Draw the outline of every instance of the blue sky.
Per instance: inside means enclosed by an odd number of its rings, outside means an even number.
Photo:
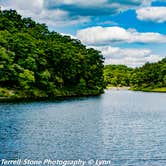
[[[124,64],[133,67],[140,66],[147,62],[156,62],[166,56],[166,10],[166,0],[34,0],[25,1],[21,0],[0,0],[1,9],[15,9],[25,17],[31,17],[38,22],[42,23],[46,23],[50,30],[56,31],[60,33],[69,35],[80,40],[88,47],[92,47],[101,51],[105,58],[105,64]]]

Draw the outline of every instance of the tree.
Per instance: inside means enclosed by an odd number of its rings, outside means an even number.
[[[41,24],[37,23],[30,18],[24,18],[20,15],[14,10],[5,10],[0,12],[0,86],[13,89],[16,91],[21,89],[23,91],[38,90],[44,94],[54,96],[58,93],[58,95],[83,94],[87,92],[90,94],[96,93],[94,94],[100,94],[103,90],[104,86],[103,79],[103,57],[100,52],[93,49],[87,49],[80,41],[76,39],[72,39],[68,36],[63,36],[55,32],[50,32],[45,24]],[[38,94],[34,92],[33,94]]]

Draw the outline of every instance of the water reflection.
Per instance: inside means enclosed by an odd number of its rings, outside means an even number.
[[[161,166],[166,163],[162,159],[166,159],[166,144],[165,140],[166,136],[166,104],[165,102],[166,94],[134,92],[128,91],[106,91],[106,93],[100,97],[81,98],[63,101],[51,102],[40,102],[13,104],[0,104],[0,120],[1,131],[0,140],[0,147],[4,147],[0,151],[0,158],[18,158],[43,159],[47,158],[58,159],[113,159],[113,165],[139,165],[155,164]]]

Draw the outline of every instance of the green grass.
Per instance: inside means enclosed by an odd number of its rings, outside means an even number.
[[[0,87],[0,96],[1,98],[6,97],[10,97],[14,95],[14,91],[12,90],[8,90],[10,89]]]
[[[135,88],[130,88],[130,90],[137,91],[151,92],[160,92],[165,93],[166,91],[166,87],[157,88],[147,87],[145,88],[139,87]]]
[[[10,89],[2,87],[0,87],[0,102],[3,101],[21,101],[32,100],[30,101],[41,100],[58,99],[74,97],[92,96],[96,96],[102,94],[104,91],[100,89],[81,89],[77,88],[69,89],[54,89],[54,91],[48,92],[49,91],[44,91],[37,89],[26,90]]]
[[[163,88],[155,88],[151,90],[154,92],[166,92],[166,87],[161,87]]]

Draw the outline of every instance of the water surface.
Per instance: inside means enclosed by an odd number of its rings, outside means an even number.
[[[0,159],[15,159],[19,158],[23,159],[27,158],[29,159],[40,160],[48,158],[53,159],[61,159],[65,160],[70,159],[105,159],[112,160],[112,166],[164,166],[166,165],[166,93],[153,93],[135,92],[124,90],[109,90],[99,97],[93,97],[72,99],[63,101],[47,102],[17,103],[0,103]]]

